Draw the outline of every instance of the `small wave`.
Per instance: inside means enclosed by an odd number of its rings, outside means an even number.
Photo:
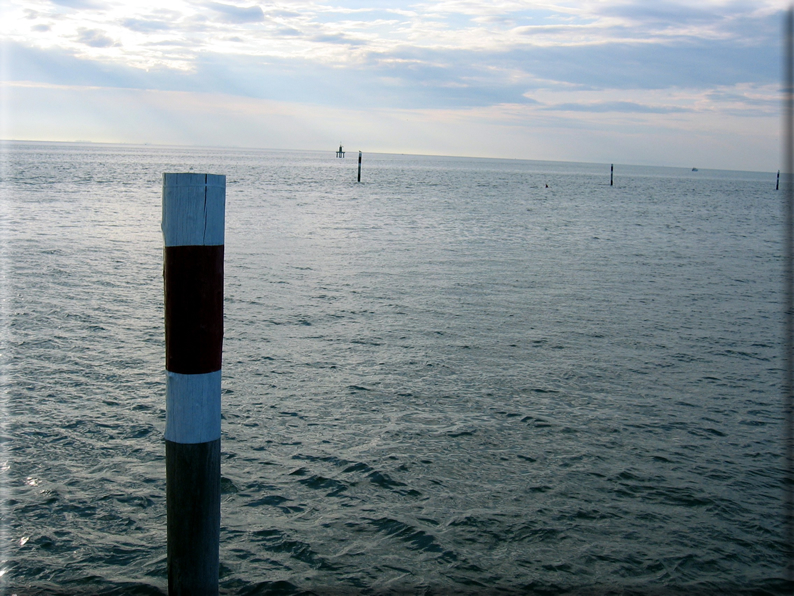
[[[350,385],[346,388],[352,391],[370,391],[372,390],[365,387],[356,385]]]
[[[358,472],[362,472],[364,473],[372,471],[372,468],[363,462],[359,462],[347,467],[342,471],[345,473]]]
[[[223,476],[222,475],[220,483],[221,494],[233,494],[239,492],[239,490],[232,480]]]
[[[349,486],[347,483],[318,475],[314,475],[310,477],[299,481],[302,484],[313,490],[317,490],[328,491],[325,496],[328,497],[338,496],[348,490]]]
[[[387,517],[376,519],[369,521],[377,530],[408,544],[410,549],[431,552],[443,553],[444,549],[439,545],[434,536],[407,524]]]
[[[525,422],[537,428],[548,428],[553,426],[550,422],[542,418],[531,416],[526,416],[520,420],[521,422]]]
[[[295,559],[305,563],[316,569],[323,569],[334,570],[336,566],[327,562],[323,557],[314,552],[308,543],[298,540],[292,539],[285,533],[279,530],[272,529],[253,531],[253,539],[268,552],[275,553],[284,553]]]
[[[527,543],[556,541],[560,540],[563,534],[561,530],[552,527],[544,526],[537,527],[535,523],[530,523],[520,526],[513,534],[513,540],[517,542],[529,542]]]
[[[367,475],[367,477],[372,483],[384,488],[391,489],[397,487],[406,486],[404,483],[394,480],[385,473],[374,471]]]

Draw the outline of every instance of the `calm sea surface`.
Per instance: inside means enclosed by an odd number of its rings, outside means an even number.
[[[227,200],[222,469],[221,588],[232,594],[424,594],[557,593],[620,594],[779,593],[783,565],[781,368],[782,200],[772,174],[616,166],[614,188],[606,165],[364,154],[362,183],[356,184],[356,155],[336,160],[334,153],[19,143],[6,144],[0,219],[2,294],[2,590],[9,594],[65,593],[160,594],[166,591],[165,421],[161,206],[162,172],[196,171],[227,175]]]

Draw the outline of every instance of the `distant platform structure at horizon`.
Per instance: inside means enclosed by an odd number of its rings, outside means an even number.
[[[341,142],[338,150],[336,153],[336,157],[339,158],[344,158],[345,154]]]

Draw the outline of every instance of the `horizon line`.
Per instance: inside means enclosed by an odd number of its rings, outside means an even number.
[[[368,151],[367,153],[378,155],[396,155],[416,157],[430,157],[503,161],[513,161],[551,163],[617,166],[683,169],[697,168],[697,171],[726,172],[738,172],[775,175],[781,169],[771,170],[746,170],[699,167],[695,166],[649,164],[642,163],[594,162],[587,161],[553,160],[467,155],[456,155],[425,153],[410,153],[390,151]],[[30,143],[76,145],[95,145],[168,148],[193,149],[214,149],[248,151],[283,152],[312,152],[316,153],[335,152],[335,149],[293,149],[270,147],[250,147],[230,145],[190,145],[163,143],[79,140],[67,141],[60,140],[8,139],[0,138],[0,145],[11,143]],[[352,153],[363,150],[356,149],[352,151],[344,151]]]

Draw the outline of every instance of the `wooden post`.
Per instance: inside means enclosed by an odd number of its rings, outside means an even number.
[[[794,7],[790,7],[785,15],[784,44],[784,74],[783,78],[784,92],[783,112],[784,138],[784,192],[782,197],[784,204],[784,301],[783,308],[785,325],[784,329],[785,373],[783,388],[784,398],[785,441],[784,445],[785,471],[781,484],[784,488],[784,501],[783,506],[785,531],[783,553],[786,562],[785,577],[789,586],[794,585],[794,187],[792,183],[794,175]]]
[[[220,491],[221,369],[223,325],[223,277],[225,198],[225,176],[204,174],[168,174],[163,175],[163,200],[162,229],[164,238],[166,410],[165,442],[166,446],[167,544],[168,595],[217,595],[219,575]]]
[[[610,171],[610,186],[613,186],[613,178],[614,164],[611,164]]]
[[[778,169],[777,173],[776,184],[776,191],[779,190],[780,171]]]
[[[357,181],[360,182],[361,180],[361,169],[362,157],[362,153],[363,152],[359,151],[358,164],[358,177]]]

